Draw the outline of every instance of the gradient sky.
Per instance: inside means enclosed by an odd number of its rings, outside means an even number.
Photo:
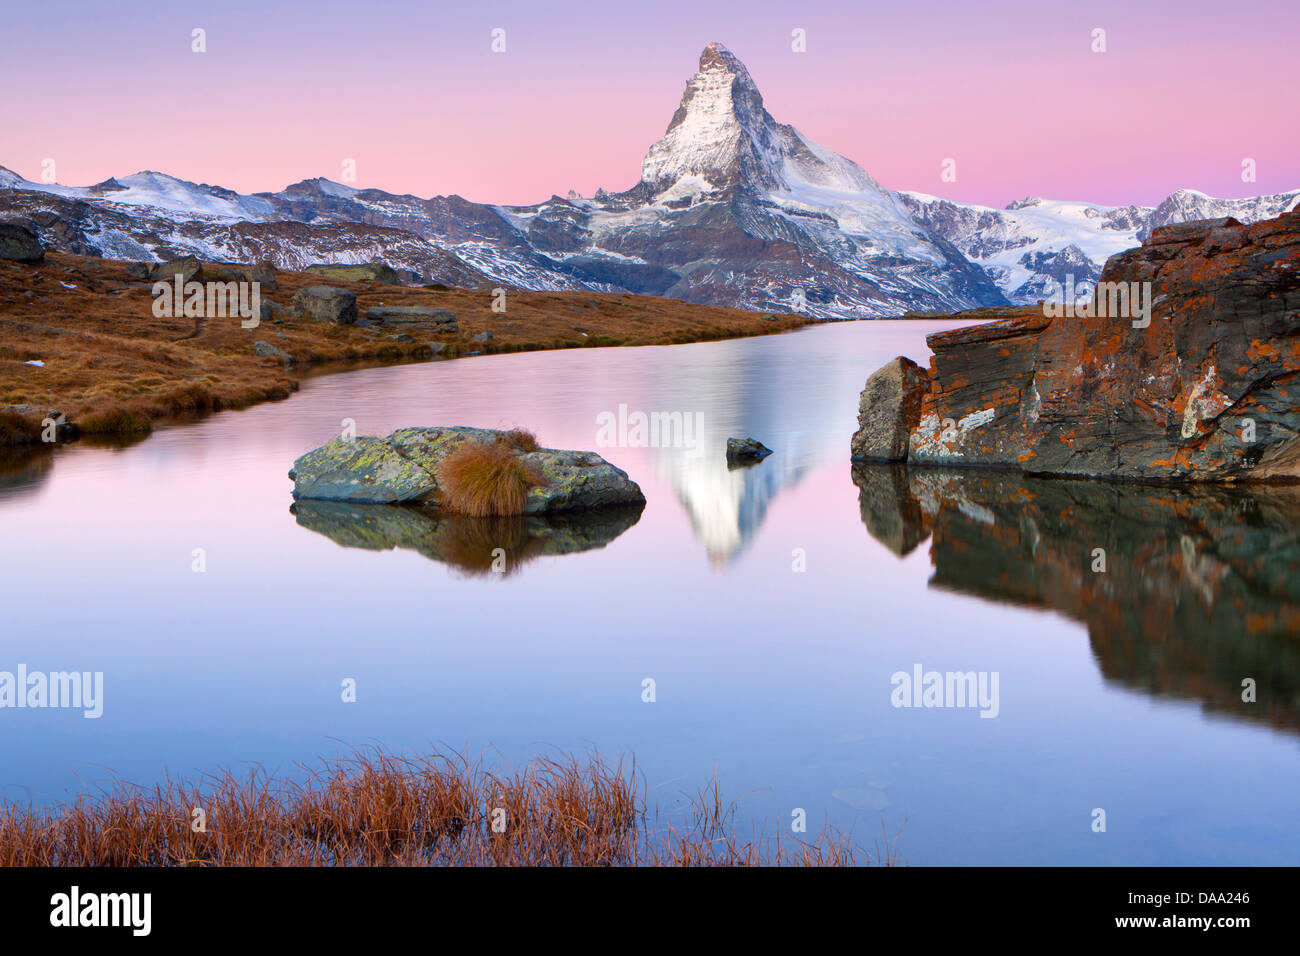
[[[79,186],[149,168],[246,192],[274,190],[315,175],[340,180],[344,158],[356,159],[357,184],[426,196],[455,193],[484,202],[531,203],[574,188],[583,194],[633,185],[647,147],[664,132],[705,42],[720,40],[746,63],[774,117],[861,164],[885,185],[997,206],[1028,195],[1152,205],[1180,186],[1231,198],[1300,188],[1300,130],[1294,45],[1300,32],[1300,4],[1270,0],[1087,3],[1054,9],[1040,2],[733,2],[465,2],[225,0],[202,2],[75,1],[7,5],[0,41],[0,164],[38,180],[43,158],[55,158],[59,182]],[[507,30],[507,53],[489,51],[493,27]],[[194,27],[207,30],[207,53],[189,51]],[[807,53],[791,52],[791,29],[807,31]],[[1241,163],[1247,156],[1257,162],[1257,182],[1242,182]],[[1091,52],[1092,30],[1107,30],[1107,53]],[[957,160],[957,182],[940,181],[941,162]]]

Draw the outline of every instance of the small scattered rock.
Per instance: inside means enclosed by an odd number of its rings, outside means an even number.
[[[486,331],[472,337],[471,341],[482,343],[485,343],[492,340],[493,336],[491,332]]]
[[[150,278],[154,281],[175,281],[176,276],[180,274],[182,283],[197,280],[201,281],[203,277],[202,265],[198,259],[192,256],[188,256],[180,258],[173,259],[154,266],[151,271]]]
[[[457,316],[450,310],[425,306],[396,306],[368,308],[364,316],[368,322],[390,327],[437,325],[440,332],[454,333],[459,331]]]
[[[0,406],[0,412],[8,412],[17,414],[36,422],[43,429],[47,428],[45,422],[52,422],[55,429],[54,436],[57,441],[66,441],[75,439],[81,434],[78,424],[69,420],[63,412],[51,408],[43,409],[27,404]]]
[[[727,438],[726,455],[729,464],[760,461],[770,455],[772,451],[757,441],[751,438]]]
[[[278,286],[275,269],[270,263],[261,262],[254,265],[234,263],[216,263],[204,264],[203,269],[205,278],[223,282],[256,282],[261,290],[276,290]]]
[[[283,361],[286,367],[296,363],[292,356],[272,344],[262,340],[260,340],[254,343],[254,353],[259,356],[277,358]]]
[[[396,271],[385,263],[379,261],[361,264],[330,264],[322,263],[309,266],[303,271],[343,281],[372,281],[395,285],[399,284],[400,279]]]
[[[294,296],[293,305],[296,311],[308,318],[316,321],[350,325],[357,323],[356,295],[347,290],[325,286],[313,286],[301,290]]]

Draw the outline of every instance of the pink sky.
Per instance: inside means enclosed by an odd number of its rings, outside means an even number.
[[[44,158],[54,158],[60,183],[83,185],[149,168],[246,192],[273,190],[314,175],[341,180],[343,159],[356,159],[358,184],[426,196],[454,193],[485,202],[531,203],[568,190],[623,189],[635,183],[646,147],[663,134],[705,42],[719,39],[747,64],[775,118],[858,162],[885,185],[998,206],[1027,195],[1151,205],[1181,186],[1230,197],[1300,188],[1300,145],[1294,60],[1300,5],[1271,2],[1094,3],[1050,10],[1025,2],[773,3],[752,2],[627,4],[500,2],[452,5],[406,2],[297,4],[232,0],[207,8],[128,0],[112,4],[74,2],[10,7],[0,42],[0,74],[9,93],[0,105],[0,164],[37,180]],[[807,53],[792,53],[789,34],[797,27],[807,32]],[[490,52],[492,28],[506,28],[507,53]],[[207,31],[207,53],[191,53],[191,29]],[[1107,53],[1091,52],[1093,28],[1106,29]],[[957,161],[957,182],[940,181],[941,162]],[[1244,158],[1256,160],[1257,182],[1241,181]]]

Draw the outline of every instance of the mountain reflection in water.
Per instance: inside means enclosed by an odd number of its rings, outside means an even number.
[[[1153,695],[1199,700],[1208,711],[1259,721],[1287,731],[1300,731],[1300,487],[1173,487],[1025,477],[1009,473],[861,466],[854,469],[862,520],[873,537],[899,556],[931,537],[932,587],[1018,605],[1055,610],[1084,624],[1104,678]],[[1247,681],[1254,681],[1256,702],[1245,701]],[[1100,555],[1104,551],[1105,572],[1092,570]]]

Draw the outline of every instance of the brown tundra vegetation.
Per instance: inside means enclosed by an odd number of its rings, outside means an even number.
[[[0,404],[60,410],[86,434],[144,434],[159,420],[248,406],[261,401],[287,398],[298,386],[305,370],[340,371],[349,363],[409,361],[484,353],[599,346],[673,344],[787,331],[818,320],[796,315],[775,316],[641,295],[507,290],[505,313],[492,312],[493,290],[404,286],[285,271],[275,271],[274,289],[261,288],[261,300],[272,302],[271,313],[254,328],[242,328],[240,318],[155,317],[151,281],[128,275],[126,262],[48,252],[37,265],[0,260]],[[352,291],[361,317],[371,308],[423,306],[449,310],[456,316],[455,331],[440,331],[437,326],[400,329],[315,321],[290,306],[299,290],[321,284]],[[12,415],[0,417],[0,446],[39,440],[39,418],[24,423]],[[253,353],[259,340],[292,357],[292,364],[278,356]]]
[[[649,811],[633,765],[611,764],[592,754],[585,762],[572,757],[535,757],[522,770],[497,772],[457,754],[404,759],[377,751],[322,763],[292,780],[277,780],[257,771],[241,779],[226,773],[197,786],[170,782],[149,788],[121,784],[105,794],[47,812],[10,804],[0,807],[0,866],[841,866],[897,863],[891,840],[869,854],[841,833],[742,836],[735,822],[736,804],[724,805],[716,781],[689,799],[686,811],[660,823]]]

